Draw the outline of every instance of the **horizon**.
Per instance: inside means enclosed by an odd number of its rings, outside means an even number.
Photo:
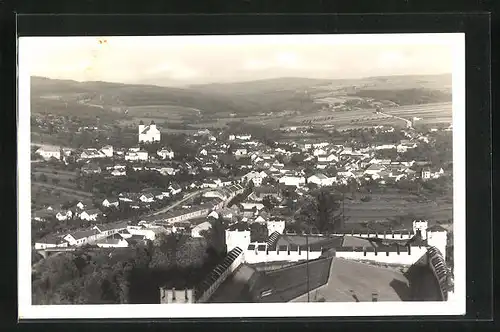
[[[329,81],[358,80],[384,78],[389,77],[393,78],[398,77],[426,77],[449,76],[453,73],[443,72],[445,73],[427,74],[422,75],[414,74],[399,74],[391,75],[369,76],[354,78],[324,78],[302,77],[285,76],[261,79],[256,79],[240,81],[231,81],[217,82],[217,81],[205,83],[186,83],[182,85],[178,85],[174,86],[170,85],[150,84],[146,83],[122,82],[114,81],[90,80],[82,80],[54,78],[50,77],[34,75],[29,76],[32,80],[33,78],[62,81],[67,81],[79,83],[95,83],[118,84],[129,85],[154,86],[168,88],[190,88],[198,86],[221,85],[226,85],[247,83],[276,80],[295,79]]]
[[[202,36],[95,37],[22,37],[19,42],[22,49],[30,49],[29,64],[31,75],[55,79],[73,80],[79,82],[98,81],[114,83],[183,87],[192,85],[245,82],[283,78],[301,78],[330,80],[355,79],[385,76],[418,76],[451,73],[454,60],[453,43],[458,34],[381,34],[377,35],[288,35]]]

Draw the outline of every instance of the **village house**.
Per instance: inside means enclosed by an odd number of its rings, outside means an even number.
[[[109,173],[114,176],[124,176],[126,175],[126,171],[125,170],[115,169]]]
[[[92,221],[96,221],[98,217],[99,217],[103,214],[102,213],[100,210],[96,209],[87,209],[89,210],[85,210],[79,214],[79,218],[82,220]]]
[[[423,167],[421,174],[421,178],[425,180],[430,179],[434,179],[438,178],[443,175],[444,175],[445,172],[444,172],[443,168],[438,168],[440,169],[435,168],[425,167],[424,169]]]
[[[284,176],[280,178],[279,181],[280,184],[284,184],[286,186],[291,186],[298,187],[305,184],[306,180],[304,177],[290,176]]]
[[[161,134],[159,130],[158,130],[154,121],[151,121],[150,125],[146,126],[145,126],[143,122],[141,121],[138,128],[138,139],[139,143],[144,142],[144,143],[159,142],[161,139]]]
[[[168,159],[170,160],[174,158],[174,153],[171,149],[163,148],[157,151],[157,155],[163,160]]]
[[[247,150],[246,148],[239,148],[234,151],[234,155],[237,157],[241,157],[246,156],[248,151]]]
[[[64,240],[68,242],[70,246],[81,246],[87,244],[92,244],[98,239],[102,237],[101,233],[94,229],[89,230],[79,231],[78,231],[67,234],[64,238]]]
[[[142,194],[139,198],[140,201],[144,203],[149,203],[154,202],[155,197],[154,196],[153,194],[149,193],[144,193],[146,194]]]
[[[417,143],[409,141],[410,140],[401,140],[399,145],[397,147],[397,152],[399,153],[403,153],[407,151],[409,149],[413,149],[417,147],[418,146]]]
[[[41,250],[49,248],[68,247],[68,242],[61,238],[49,235],[35,242],[35,250]]]
[[[252,136],[251,134],[238,134],[240,135],[236,135],[236,139],[241,140],[249,140],[253,137]]]
[[[101,167],[93,163],[86,163],[88,164],[84,164],[81,168],[81,172],[84,174],[100,174],[101,172]]]
[[[43,146],[36,150],[36,153],[46,160],[48,160],[52,158],[58,159],[58,161],[61,157],[61,150],[59,147],[51,146]]]
[[[321,173],[318,173],[311,176],[307,179],[307,183],[312,183],[317,185],[321,187],[322,186],[330,186],[337,181],[336,180],[334,177],[331,178]]]
[[[148,159],[148,152],[144,150],[142,150],[134,151],[130,149],[125,155],[125,160],[130,161],[147,161]]]
[[[70,210],[61,210],[63,211],[59,211],[56,215],[57,220],[62,221],[64,221],[72,218],[73,216],[73,212]]]
[[[113,234],[113,235],[103,238],[96,240],[95,245],[100,248],[124,248],[129,247],[129,242],[119,234]],[[145,237],[141,237],[142,239]]]
[[[375,146],[375,150],[389,150],[396,149],[396,145],[394,144],[385,144],[381,145]]]
[[[333,162],[338,162],[339,160],[339,159],[334,153],[330,153],[328,154],[322,155],[318,155],[318,162],[324,162],[328,163]]]
[[[253,171],[248,173],[242,177],[242,180],[248,182],[252,181],[255,186],[257,187],[262,185],[262,183],[263,179],[267,177],[267,175],[265,172],[261,171],[262,172]]]
[[[379,174],[381,172],[386,169],[385,167],[381,165],[373,164],[374,165],[370,165],[364,172],[365,175],[367,175],[371,176]]]
[[[88,149],[84,149],[80,155],[80,159],[84,160],[89,159],[95,159],[104,158],[107,156],[102,152],[100,151],[95,148],[86,148]]]
[[[172,183],[168,188],[169,189],[172,196],[176,195],[177,194],[181,193],[182,189],[180,185],[176,183]]]
[[[97,230],[102,236],[107,236],[112,235],[121,231],[126,230],[128,226],[128,222],[114,222],[116,223],[111,223],[99,225],[97,225],[92,228],[93,230]]]
[[[112,156],[113,158],[113,146],[109,145],[105,145],[107,146],[102,147],[100,151],[102,153],[107,157],[111,158]]]
[[[111,199],[104,199],[102,203],[102,206],[109,208],[109,207],[113,207],[117,208],[119,205],[119,200],[114,198],[109,198]]]
[[[191,237],[195,238],[199,238],[203,237],[203,232],[206,232],[211,229],[211,224],[209,221],[205,221],[195,226],[191,229]]]

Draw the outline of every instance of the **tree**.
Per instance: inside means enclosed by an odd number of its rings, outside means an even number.
[[[42,173],[39,177],[38,180],[42,182],[47,182],[48,179],[46,175]]]
[[[263,196],[262,203],[267,210],[269,211],[273,210],[275,206],[279,204],[278,200],[273,196],[269,195]]]
[[[311,226],[315,227],[321,233],[334,231],[339,228],[340,216],[335,214],[335,213],[340,207],[338,200],[332,193],[324,189],[322,189],[313,194],[313,196],[302,206],[298,219]]]

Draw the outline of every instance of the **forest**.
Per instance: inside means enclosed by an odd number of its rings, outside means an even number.
[[[220,233],[223,228],[216,225],[222,221],[213,220],[213,231],[207,232],[203,238],[192,238],[175,234],[164,235],[145,245],[138,244],[132,247],[111,249],[83,248],[79,251],[54,254],[46,259],[37,259],[33,266],[32,280],[33,294],[32,302],[36,305],[65,304],[159,304],[159,287],[165,286],[181,289],[185,287],[197,287],[216,265],[222,261],[226,253],[224,238]]]

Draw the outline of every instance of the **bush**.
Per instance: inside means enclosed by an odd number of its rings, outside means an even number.
[[[368,202],[372,200],[371,196],[365,196],[361,198],[361,201],[364,202]]]

